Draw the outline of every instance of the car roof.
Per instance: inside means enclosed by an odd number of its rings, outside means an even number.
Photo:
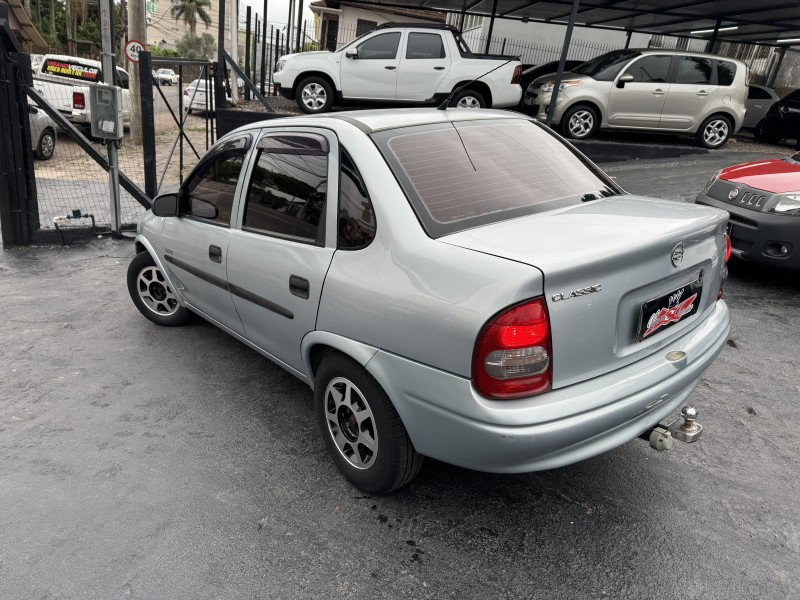
[[[654,48],[630,48],[629,50],[643,54],[667,54],[679,56],[686,56],[712,58],[730,61],[744,66],[746,64],[740,60],[739,60],[725,56],[722,56],[709,53],[684,50],[680,50],[665,48]]]
[[[510,111],[479,109],[461,109],[453,108],[445,110],[440,110],[433,108],[410,108],[406,109],[345,111],[320,115],[311,115],[305,118],[317,120],[327,120],[334,119],[347,122],[367,133],[383,130],[414,126],[463,121],[509,119],[509,118],[528,119],[525,115]]]

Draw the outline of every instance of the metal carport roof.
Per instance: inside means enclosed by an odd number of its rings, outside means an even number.
[[[800,43],[800,2],[796,0],[727,0],[710,2],[681,0],[580,0],[575,23],[579,26],[609,28],[657,34],[692,36],[694,32],[705,32],[706,35],[695,33],[695,37],[706,37],[716,31],[715,39],[736,42],[753,42],[766,44],[788,43]],[[399,7],[430,9],[531,21],[567,23],[574,0],[368,0],[369,4]]]

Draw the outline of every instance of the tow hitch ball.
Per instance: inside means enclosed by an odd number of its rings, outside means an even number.
[[[660,451],[670,450],[672,448],[674,439],[684,442],[689,443],[693,442],[700,438],[703,428],[701,424],[697,422],[697,418],[698,412],[694,407],[684,406],[681,410],[682,423],[675,421],[669,425],[658,425],[642,433],[639,437],[649,442],[650,446],[654,449]]]

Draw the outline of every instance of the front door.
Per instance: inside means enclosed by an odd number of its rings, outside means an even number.
[[[407,36],[406,48],[398,70],[397,85],[397,100],[414,101],[429,100],[434,96],[441,82],[447,74],[450,68],[451,60],[447,55],[441,33],[436,32],[430,33],[409,32]]]
[[[266,132],[258,143],[238,228],[233,231],[228,253],[229,259],[228,280],[235,307],[243,322],[247,339],[284,365],[302,374],[301,342],[304,336],[315,328],[322,286],[335,249],[335,239],[326,239],[328,212],[335,219],[336,203],[329,201],[329,190],[335,199],[338,188],[338,148],[335,136],[328,132],[301,128]]]
[[[670,87],[668,81],[671,59],[670,55],[645,55],[632,62],[620,76],[628,74],[633,76],[633,81],[626,82],[622,88],[616,82],[611,89],[608,105],[608,126],[613,127],[638,128],[658,128],[661,115]]]
[[[355,99],[375,99],[392,100],[396,98],[399,60],[399,48],[402,34],[399,30],[372,35],[354,47],[344,50],[341,60],[340,75],[343,97]]]
[[[163,264],[175,282],[179,293],[187,303],[210,319],[239,334],[243,333],[243,327],[234,307],[228,288],[226,267],[231,233],[231,225],[234,202],[241,190],[240,175],[247,151],[253,141],[250,135],[244,135],[233,139],[214,149],[196,168],[182,187],[180,213],[178,217],[165,218],[162,233],[164,244]]]
[[[675,74],[673,78],[662,114],[660,127],[664,129],[678,130],[683,131],[696,129],[709,110],[718,92],[716,65],[714,60],[705,57],[677,56]]]

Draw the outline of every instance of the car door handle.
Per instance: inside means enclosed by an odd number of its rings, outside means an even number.
[[[699,90],[696,95],[701,96],[707,96],[708,94],[709,93],[705,90]]]
[[[445,70],[445,67],[443,66],[436,66],[435,65],[434,70]]]
[[[218,263],[222,263],[222,251],[220,247],[215,245],[209,245],[209,257],[211,261]]]
[[[290,293],[303,299],[309,299],[310,287],[309,282],[307,279],[294,275],[290,275],[289,285]]]
[[[655,95],[663,95],[667,92],[661,89],[657,89],[652,92]]]
[[[398,67],[394,66],[385,66],[385,69],[390,70],[394,70]]]

